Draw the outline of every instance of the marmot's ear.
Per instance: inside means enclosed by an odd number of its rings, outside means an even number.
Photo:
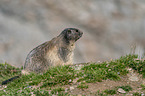
[[[71,33],[71,30],[67,30],[68,33]]]
[[[73,36],[73,34],[72,30],[68,29],[67,31],[66,29],[66,35],[65,33],[67,40],[71,40]]]
[[[71,30],[67,30],[66,34],[67,32],[67,36],[68,35],[72,33],[72,31]]]

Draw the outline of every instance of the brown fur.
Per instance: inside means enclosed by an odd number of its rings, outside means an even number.
[[[32,50],[28,55],[25,62],[24,67],[24,71],[29,72],[34,71],[32,72],[40,73],[38,72],[43,72],[49,68],[50,66],[54,66],[63,65],[73,64],[73,51],[75,47],[75,41],[76,41],[82,36],[82,32],[77,29],[73,28],[68,28],[66,29],[58,36],[54,38],[50,41],[48,41],[40,45]],[[66,39],[64,38],[67,34],[68,37],[69,35],[70,34],[70,37]],[[73,32],[71,33],[67,33],[67,32],[69,30]],[[77,34],[76,35],[75,30],[77,30],[79,34]],[[74,38],[71,38],[72,37]]]

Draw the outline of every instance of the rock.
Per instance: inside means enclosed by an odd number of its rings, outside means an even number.
[[[125,94],[127,92],[125,91],[121,88],[118,88],[117,92],[118,91],[120,93]]]
[[[75,89],[72,85],[70,88],[70,92],[71,91]]]
[[[126,69],[130,72],[126,75],[128,76],[130,81],[139,81],[139,76],[138,78],[139,74],[135,72],[133,72],[135,71],[131,68]]]
[[[129,79],[131,81],[139,81],[139,78],[138,77],[134,75],[135,76],[130,76]]]

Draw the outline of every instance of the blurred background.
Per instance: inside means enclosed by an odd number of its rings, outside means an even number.
[[[139,54],[140,58],[144,57],[145,49],[145,0],[76,0],[62,0],[64,1],[58,0],[0,0],[0,63],[6,62],[15,66],[20,67],[24,64],[25,59],[28,53],[35,47],[41,44],[46,41],[50,40],[60,34],[62,30],[69,27],[73,27],[78,28],[84,32],[83,37],[77,41],[76,46],[74,58],[74,63],[94,62],[107,60],[119,58],[121,56],[131,53],[131,52]]]

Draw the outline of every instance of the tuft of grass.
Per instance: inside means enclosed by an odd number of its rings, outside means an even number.
[[[77,88],[82,89],[87,89],[88,87],[89,86],[84,83],[82,83],[78,85]]]
[[[110,67],[106,67],[107,65],[107,63],[105,62],[101,64],[95,64],[85,65],[81,70],[83,71],[78,75],[81,75],[81,80],[79,78],[79,81],[84,80],[85,81],[88,83],[95,82],[102,82],[100,81],[108,79],[115,80],[119,80],[120,78],[118,74],[113,70],[110,71]]]
[[[104,92],[107,94],[112,95],[116,94],[117,93],[116,90],[112,90],[106,89]]]
[[[141,84],[142,90],[145,90],[145,85],[143,84]]]
[[[60,87],[56,88],[55,87],[52,91],[51,89],[51,94],[59,95],[57,94],[60,93],[58,94],[63,93],[61,92],[65,91],[65,89]]]
[[[125,63],[126,66],[131,68],[138,72],[139,73],[143,75],[143,78],[145,78],[145,60],[139,60],[137,59],[138,55],[129,55],[122,57],[118,60],[121,62]]]
[[[126,57],[122,57],[119,59],[114,61],[108,62],[104,62],[100,64],[93,63],[89,65],[84,65],[84,67],[82,67],[81,71],[82,72],[78,74],[82,77],[77,81],[84,81],[84,79],[87,83],[96,82],[102,82],[100,81],[108,79],[113,80],[120,80],[120,75],[126,75],[128,72],[129,71],[125,68],[129,65],[125,63],[130,61],[130,59],[126,59],[128,56],[125,58]],[[132,55],[131,61],[134,57]]]
[[[134,91],[133,96],[142,96],[140,93],[136,92],[135,93]]]
[[[75,73],[75,71],[72,67],[68,66],[60,66],[56,67],[50,68],[47,72],[42,75],[44,80],[43,82],[44,82],[42,86],[41,87],[41,88],[49,86],[50,87],[58,84],[63,85],[71,84],[74,78],[75,79],[76,78]]]
[[[0,64],[0,81],[2,81],[8,79],[12,76],[15,76],[20,74],[21,73],[21,69],[19,68],[15,68],[15,67],[10,65],[6,63],[4,64]]]
[[[98,90],[95,95],[96,96],[109,96],[103,92],[100,92],[100,90]]]
[[[71,84],[70,79],[73,80],[75,78],[74,69],[68,66],[59,66],[57,67],[49,68],[51,69],[47,71],[47,72],[43,74],[39,74],[31,73],[28,75],[23,75],[19,78],[8,84],[7,83],[7,88],[3,89],[6,91],[0,91],[0,94],[4,94],[5,95],[11,93],[11,92],[16,93],[17,93],[17,91],[21,89],[23,90],[22,92],[26,93],[28,92],[29,94],[29,91],[39,94],[41,94],[41,92],[39,92],[39,90],[36,92],[32,90],[29,89],[29,87],[32,87],[33,89],[33,86],[41,86],[37,88],[46,88],[51,87],[57,85],[62,85]],[[59,95],[59,93],[63,94],[62,92],[58,92]],[[51,91],[55,93],[55,90]],[[47,94],[47,92],[44,93]],[[10,75],[9,78],[11,77]],[[25,91],[24,89],[25,87]],[[24,94],[26,95],[28,94]],[[8,74],[9,76],[9,73]],[[27,89],[29,90],[26,90]]]

